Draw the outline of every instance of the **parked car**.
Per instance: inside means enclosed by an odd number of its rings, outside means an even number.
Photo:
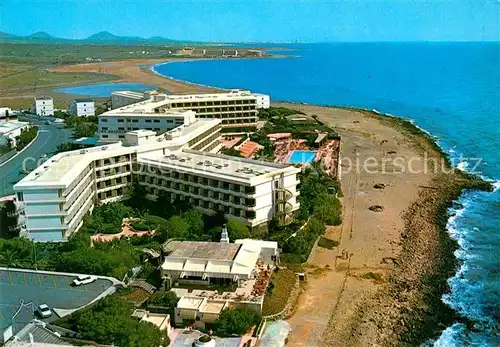
[[[97,280],[98,279],[94,276],[86,275],[81,275],[77,277],[77,278],[73,280],[72,284],[75,286],[77,286],[89,284]]]
[[[43,318],[47,318],[51,316],[52,315],[52,311],[51,310],[46,304],[42,304],[40,305],[39,305],[37,310],[39,315]]]

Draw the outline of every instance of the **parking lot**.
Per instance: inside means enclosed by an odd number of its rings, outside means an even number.
[[[51,274],[0,270],[0,330],[10,325],[13,314],[20,308],[20,300],[24,300],[25,303],[33,302],[35,310],[38,305],[45,303],[51,308],[66,309],[76,309],[89,303],[112,285],[112,282],[106,279],[98,279],[93,283],[77,287],[73,287],[70,285],[75,277],[62,274],[55,275]],[[15,322],[22,323],[27,323],[33,318],[33,314],[30,308],[25,308],[15,317]],[[58,316],[54,314],[49,320],[54,320]]]

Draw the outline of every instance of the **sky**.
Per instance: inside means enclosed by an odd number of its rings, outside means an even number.
[[[226,0],[112,0],[1,0],[0,5],[0,31],[18,35],[27,35],[39,31],[44,31],[54,36],[68,38],[84,38],[100,31],[108,31],[116,35],[149,37],[160,36],[175,39],[201,41],[263,41],[267,42],[286,41],[312,42],[339,41],[500,41],[500,0],[426,0],[370,0],[319,1],[315,0],[289,1],[257,0],[234,1]]]

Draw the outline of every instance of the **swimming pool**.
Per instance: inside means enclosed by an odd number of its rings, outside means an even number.
[[[290,163],[297,164],[303,164],[310,163],[314,160],[316,155],[316,151],[304,151],[294,150],[290,155],[288,159],[289,164]]]
[[[65,93],[69,94],[86,96],[91,97],[109,97],[112,92],[116,91],[125,90],[137,92],[143,92],[147,90],[156,90],[157,88],[153,86],[141,83],[137,83],[104,83],[78,86],[62,88],[53,90],[54,92],[61,93]]]

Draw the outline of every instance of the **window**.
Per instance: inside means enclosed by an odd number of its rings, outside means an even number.
[[[154,122],[155,123],[160,123],[160,120],[155,119]]]
[[[23,193],[22,192],[18,192],[17,195],[17,199],[20,201],[24,201]]]
[[[138,120],[136,119],[132,119],[133,124],[134,123],[138,123]]]
[[[119,124],[120,123],[123,123],[124,121],[124,119],[118,119]]]
[[[126,136],[123,135],[119,135],[119,138],[122,139]]]
[[[169,119],[165,121],[168,123],[173,123],[173,120]]]
[[[103,122],[108,122],[108,120],[104,118],[100,120]]]
[[[147,123],[151,123],[151,120],[150,119],[146,119],[145,123],[146,122]]]
[[[106,127],[102,127],[102,131],[106,131],[109,129]]]
[[[108,135],[102,135],[102,138],[108,138]]]

